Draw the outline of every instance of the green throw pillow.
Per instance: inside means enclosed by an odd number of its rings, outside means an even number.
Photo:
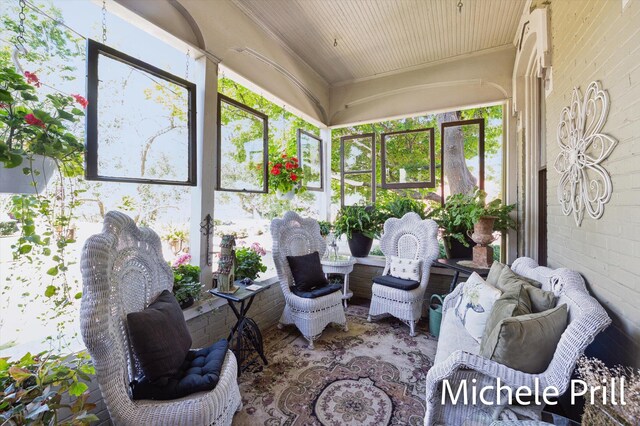
[[[502,272],[505,268],[508,269],[510,268],[506,265],[496,261],[494,261],[491,267],[488,275],[486,279],[486,283],[491,285],[497,287],[498,280]]]
[[[527,290],[525,286],[520,285],[511,287],[501,295],[501,297],[495,302],[493,306],[485,327],[481,342],[480,351],[482,353],[484,347],[495,347],[498,334],[491,332],[505,319],[520,315],[524,315],[532,313],[531,301]]]
[[[513,288],[525,287],[531,302],[532,310],[529,312],[543,312],[556,306],[556,297],[554,293],[540,289],[541,284],[534,280],[527,278],[515,273],[505,266],[502,270],[495,286],[503,292]]]
[[[488,341],[496,343],[493,345],[485,344],[480,347],[480,355],[516,370],[532,374],[537,374],[545,371],[552,359],[559,341],[567,325],[568,313],[566,303],[553,309],[538,313],[517,316],[503,319],[492,331]]]

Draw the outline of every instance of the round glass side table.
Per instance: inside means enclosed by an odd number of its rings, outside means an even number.
[[[343,291],[343,296],[342,296],[344,307],[347,308],[347,302],[353,295],[349,288],[349,275],[353,270],[356,260],[354,257],[348,256],[339,256],[335,257],[330,257],[325,259],[321,259],[322,269],[326,276],[330,274],[339,274],[344,276]]]

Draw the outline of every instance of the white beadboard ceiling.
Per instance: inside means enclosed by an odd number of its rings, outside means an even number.
[[[249,17],[303,60],[329,84],[337,85],[428,65],[435,62],[509,45],[513,40],[526,0],[462,0],[462,11],[458,12],[458,0],[231,0]],[[334,48],[334,39],[337,39],[338,46]]]

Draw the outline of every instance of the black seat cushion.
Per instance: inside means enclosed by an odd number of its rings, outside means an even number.
[[[141,370],[149,380],[154,381],[162,377],[177,374],[191,346],[192,342],[182,311],[174,295],[169,290],[165,290],[149,306],[142,311],[127,313],[127,323],[129,336],[132,349],[140,364]]]
[[[293,277],[294,283],[294,287],[301,291],[309,291],[319,287],[323,287],[327,285],[328,281],[325,276],[321,265],[319,253],[317,251],[306,255],[298,256],[287,256],[287,260],[289,264]]]
[[[291,287],[291,291],[296,295],[303,298],[315,298],[327,295],[342,289],[342,284],[329,284],[323,287],[318,287],[308,291],[304,291],[299,289],[295,287]]]
[[[405,290],[412,290],[419,287],[420,283],[418,281],[399,278],[388,275],[384,275],[380,276],[377,276],[372,279],[374,283],[398,289]]]
[[[136,400],[140,399],[167,400],[179,398],[198,392],[214,390],[220,378],[221,370],[228,348],[228,343],[226,339],[222,339],[212,345],[203,349],[189,351],[178,372],[171,376],[167,376],[151,382],[146,376],[131,382],[132,398]]]

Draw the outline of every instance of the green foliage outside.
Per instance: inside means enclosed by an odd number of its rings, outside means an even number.
[[[427,115],[339,128],[332,131],[332,203],[340,204],[340,155],[341,137],[369,133],[374,133],[376,137],[376,199],[383,199],[391,193],[425,201],[440,201],[441,165],[441,145],[440,124],[444,121],[453,121],[440,114]],[[381,135],[385,133],[422,129],[434,127],[435,137],[434,143],[435,147],[435,188],[399,189],[381,189]],[[411,176],[415,176],[417,180],[427,180],[431,172],[427,159],[432,154],[428,148],[428,132],[418,132],[402,138],[396,137],[386,141],[386,155],[388,164],[387,181],[394,181],[388,177],[397,176],[400,168],[406,169],[408,181]],[[485,118],[485,158],[501,155],[502,145],[502,106],[474,108],[456,112],[454,120],[466,120],[478,118]],[[348,170],[371,169],[371,154],[368,139],[356,139],[345,143],[345,157],[349,165]],[[347,175],[351,185],[345,185],[345,195],[361,194],[363,202],[370,202],[372,193],[370,185],[370,174]],[[473,168],[471,160],[478,156],[477,126],[462,126],[464,155],[471,173],[477,173]],[[485,182],[492,181],[499,183],[502,174],[490,164],[485,164]]]

